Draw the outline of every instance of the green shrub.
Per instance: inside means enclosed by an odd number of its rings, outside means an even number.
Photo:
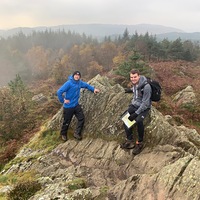
[[[49,129],[47,130],[45,130],[41,132],[38,139],[31,143],[30,148],[35,149],[44,149],[42,150],[46,149],[47,151],[51,151],[53,149],[59,144],[61,143],[61,140],[59,140],[59,133],[55,131],[53,131]]]
[[[38,191],[41,189],[41,184],[36,181],[28,181],[26,182],[21,182],[15,185],[13,189],[8,193],[7,198],[9,200],[27,200],[32,196]]]
[[[78,179],[75,179],[71,181],[70,180],[67,184],[69,189],[71,190],[75,190],[83,188],[86,188],[86,184],[85,180],[81,178],[76,178]]]

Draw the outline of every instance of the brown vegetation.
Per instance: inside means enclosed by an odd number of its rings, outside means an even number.
[[[32,95],[42,93],[48,97],[48,101],[42,104],[35,104],[31,109],[31,110],[28,115],[24,116],[25,117],[23,120],[23,116],[21,119],[16,120],[15,119],[16,123],[15,131],[13,132],[14,136],[10,135],[14,138],[13,139],[7,140],[0,140],[0,146],[1,144],[0,153],[0,167],[1,169],[2,165],[6,163],[14,157],[21,146],[27,143],[32,136],[37,132],[38,132],[40,128],[47,120],[52,118],[54,114],[58,111],[60,107],[60,103],[59,103],[55,94],[58,86],[52,81],[50,80],[46,80],[48,81],[37,81],[32,83],[29,87],[29,89],[32,93]],[[4,131],[10,134],[9,132],[9,128],[11,129],[13,125],[9,124],[13,124],[11,120],[13,119],[7,119],[6,124],[4,127],[8,129]],[[23,127],[19,133],[18,127],[22,126],[18,123],[24,123],[28,120],[30,125]],[[3,121],[0,121],[0,128],[3,124]]]
[[[165,62],[158,62],[150,63],[151,67],[155,70],[157,77],[161,83],[163,88],[166,95],[171,95],[183,89],[189,85],[191,85],[195,90],[197,94],[199,93],[200,77],[200,61],[199,63],[195,62],[177,61],[176,62],[172,61],[167,61]]]
[[[150,64],[154,70],[157,78],[160,82],[162,86],[164,95],[163,96],[163,102],[155,105],[163,114],[168,114],[174,117],[178,124],[183,124],[191,128],[196,128],[199,132],[200,128],[199,120],[200,122],[200,111],[199,107],[200,93],[199,87],[200,83],[200,63],[196,62],[192,62],[178,61],[175,62],[171,61],[165,62],[159,62]],[[176,106],[172,101],[172,95],[181,90],[185,88],[190,85],[194,88],[197,99],[197,105],[192,105],[191,107],[187,108]]]

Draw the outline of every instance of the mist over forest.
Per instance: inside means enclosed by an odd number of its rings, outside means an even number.
[[[144,35],[136,33],[131,35],[128,29],[125,29],[123,35],[116,36],[115,38],[109,36],[105,37],[101,42],[91,36],[87,36],[86,34],[80,34],[73,32],[57,31],[55,32],[50,30],[34,32],[28,35],[26,35],[22,32],[7,38],[0,38],[0,73],[1,75],[0,86],[4,86],[18,74],[20,75],[25,82],[29,82],[32,80],[38,80],[52,78],[56,79],[60,83],[64,81],[69,74],[74,70],[77,69],[81,70],[86,79],[92,78],[94,75],[106,73],[113,69],[117,68],[132,54],[138,54],[136,61],[142,60],[145,62],[175,60],[179,60],[194,61],[198,60],[200,56],[199,43],[194,41],[186,40],[183,41],[179,38],[173,41],[166,39],[159,41],[157,40],[156,36],[149,35],[148,32]]]
[[[15,72],[12,71],[12,68],[10,68],[10,69],[6,66],[1,65],[0,72],[1,76],[0,83],[0,87],[7,85],[7,84],[10,80],[14,79],[15,75]],[[2,63],[3,63],[1,59],[0,61]]]

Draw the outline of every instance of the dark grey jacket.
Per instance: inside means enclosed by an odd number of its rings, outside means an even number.
[[[131,103],[133,105],[137,108],[138,108],[135,113],[139,115],[140,113],[149,108],[151,108],[151,91],[152,93],[151,86],[149,84],[145,84],[147,83],[147,80],[145,76],[140,76],[139,82],[138,85],[134,85],[133,87],[133,91],[134,95],[132,100]]]

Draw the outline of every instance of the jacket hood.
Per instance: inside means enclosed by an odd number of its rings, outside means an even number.
[[[147,80],[147,78],[146,77],[141,75],[139,80],[138,89],[142,87],[146,84]]]
[[[68,80],[73,80],[73,76],[71,74],[69,77],[68,75]]]

